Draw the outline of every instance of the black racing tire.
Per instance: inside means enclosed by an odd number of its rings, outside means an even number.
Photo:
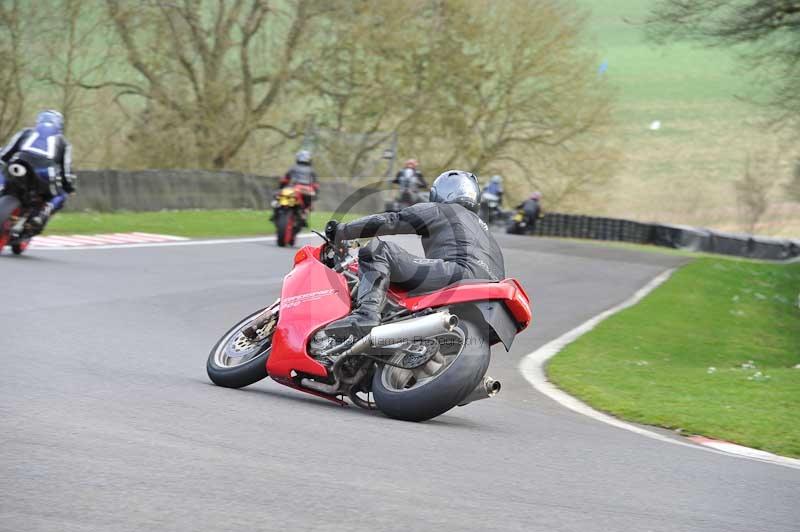
[[[18,243],[12,244],[12,251],[14,255],[20,255],[27,249],[29,242],[25,241],[27,242],[22,243]]]
[[[241,388],[262,380],[268,376],[266,365],[271,349],[271,345],[260,351],[255,351],[253,357],[239,365],[227,366],[220,363],[220,353],[229,348],[231,343],[235,341],[243,329],[257,316],[266,309],[262,309],[241,320],[225,333],[210,352],[207,361],[207,373],[211,381],[216,385],[229,388]]]
[[[290,246],[294,246],[294,241],[298,231],[297,223],[298,217],[296,213],[290,209],[281,209],[275,217],[275,234],[279,247]]]
[[[286,232],[289,222],[290,212],[286,209],[280,209],[275,216],[275,221],[277,245],[280,247],[284,247],[288,245],[291,245],[289,239],[286,238]]]
[[[302,218],[298,211],[294,210],[290,212],[289,223],[290,221],[290,228],[287,229],[287,237],[291,239],[288,242],[288,244],[291,248],[295,246],[297,234],[299,233],[302,228]]]
[[[523,234],[523,230],[519,223],[517,222],[511,222],[507,227],[507,233],[510,234],[517,234],[515,235]]]
[[[463,348],[449,366],[421,386],[402,390],[393,389],[388,383],[392,366],[380,365],[375,372],[372,382],[372,391],[377,408],[388,416],[396,419],[419,422],[434,418],[448,411],[456,406],[476,388],[483,378],[488,368],[490,360],[490,344],[480,331],[479,327],[470,321],[464,319],[459,322],[458,327],[464,335]]]

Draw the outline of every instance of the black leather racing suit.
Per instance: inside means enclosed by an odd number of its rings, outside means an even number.
[[[310,209],[314,200],[316,199],[316,193],[319,187],[317,176],[311,165],[307,164],[296,163],[289,169],[284,177],[280,181],[280,186],[293,185],[298,184],[312,186],[315,192],[314,194],[303,194],[303,202],[305,207]]]
[[[414,190],[414,192],[420,189],[427,189],[428,186],[422,173],[414,169],[402,168],[396,175],[392,183],[399,185],[403,188],[409,188]],[[405,172],[408,170],[412,170],[409,172]]]
[[[532,198],[529,198],[521,203],[515,208],[522,209],[525,215],[526,226],[524,231],[527,233],[532,233],[535,231],[535,227],[541,214],[541,207],[539,201]]]
[[[0,161],[8,165],[15,157],[23,158],[37,169],[42,168],[50,170],[50,182],[46,189],[40,191],[51,205],[52,210],[60,210],[65,202],[68,194],[75,191],[75,183],[71,168],[71,145],[62,134],[54,132],[51,128],[42,126],[24,129],[16,134],[7,145],[0,150]]]
[[[474,213],[458,204],[426,203],[417,204],[396,212],[368,216],[339,226],[336,238],[349,239],[398,234],[416,234],[421,236],[426,258],[412,255],[396,244],[375,239],[359,250],[360,273],[374,272],[389,277],[391,282],[405,289],[420,292],[435,290],[465,279],[476,279],[498,281],[506,277],[502,252],[484,222]]]

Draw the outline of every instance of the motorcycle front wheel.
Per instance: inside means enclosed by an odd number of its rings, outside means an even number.
[[[254,339],[245,335],[244,331],[256,317],[260,316],[266,309],[260,310],[243,319],[231,328],[215,345],[207,358],[207,373],[211,381],[218,386],[233,388],[242,388],[268,377],[266,365],[271,349],[272,336],[277,325],[278,313],[277,304],[270,312],[272,313],[268,320],[256,331],[257,335]]]
[[[30,240],[25,240],[11,245],[13,254],[17,255],[21,255],[28,247],[30,243]]]
[[[7,242],[9,237],[9,220],[16,209],[20,207],[20,201],[14,196],[7,195],[5,196],[0,196],[0,252]]]
[[[295,212],[291,209],[284,208],[279,210],[275,217],[277,243],[279,247],[294,246],[297,229],[296,227],[297,221]]]
[[[410,421],[424,421],[442,414],[461,403],[479,384],[487,371],[490,360],[490,344],[473,322],[463,319],[455,330],[433,338],[439,343],[438,353],[423,366],[410,370],[384,364],[380,366],[373,376],[372,391],[377,408],[390,417]],[[388,360],[396,364],[401,364],[406,354],[398,354]]]

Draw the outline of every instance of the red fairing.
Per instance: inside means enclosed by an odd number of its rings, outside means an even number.
[[[285,276],[281,294],[279,319],[273,338],[272,351],[267,363],[267,369],[270,376],[283,382],[291,378],[292,371],[323,377],[328,375],[326,368],[309,356],[306,352],[308,341],[315,332],[329,323],[350,313],[350,299],[348,287],[345,278],[318,261],[319,251],[307,245],[296,254],[294,270]]]
[[[476,301],[502,300],[522,329],[528,326],[532,318],[530,300],[527,294],[516,279],[506,279],[500,282],[492,283],[473,283],[458,285],[435,292],[418,296],[409,297],[403,292],[393,290],[392,295],[404,306],[412,312],[420,310]]]
[[[319,261],[321,256],[321,248],[307,245],[302,247],[295,255],[294,262],[295,265],[307,259],[314,259]]]

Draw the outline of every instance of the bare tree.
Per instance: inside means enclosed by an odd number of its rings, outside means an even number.
[[[579,42],[586,18],[575,6],[565,2],[520,0],[494,4],[478,2],[469,4],[469,10],[461,15],[472,27],[468,33],[462,32],[459,24],[452,25],[452,36],[445,33],[438,49],[461,65],[454,76],[448,76],[450,66],[444,60],[441,77],[450,82],[453,96],[438,107],[440,135],[448,140],[449,149],[444,150],[443,166],[462,165],[476,172],[483,172],[488,166],[500,163],[512,164],[529,181],[546,173],[566,180],[570,184],[562,189],[562,194],[571,194],[593,182],[607,179],[609,174],[599,162],[612,151],[604,145],[609,122],[610,96],[603,83],[597,78],[593,58],[583,53]],[[457,2],[439,4],[446,16],[457,16],[446,12],[461,5]],[[456,43],[461,48],[452,49],[447,43]]]
[[[646,20],[650,36],[659,42],[674,39],[690,39],[710,46],[721,47],[733,47],[761,77],[766,86],[772,88],[772,92],[764,102],[780,112],[779,119],[795,119],[800,117],[800,1],[793,0],[659,0]]]
[[[760,221],[769,207],[769,193],[774,180],[775,173],[774,164],[770,164],[769,160],[763,156],[754,158],[749,155],[746,160],[744,174],[741,179],[734,183],[739,210],[742,217],[745,230],[750,233],[754,233]]]
[[[19,0],[7,0],[0,3],[0,95],[0,142],[4,142],[19,126],[24,109],[25,101],[25,92],[23,88],[23,81],[25,74],[25,67],[22,43],[23,19],[23,3]]]
[[[790,200],[796,202],[800,202],[800,160],[795,161],[795,162],[791,178],[789,182],[785,186],[785,191]]]
[[[336,12],[343,22],[335,24],[322,59],[305,73],[309,83],[321,96],[317,115],[323,124],[344,136],[361,133],[363,142],[348,157],[352,170],[359,169],[366,154],[395,130],[400,136],[400,151],[423,158],[426,168],[456,166],[478,172],[497,167],[507,167],[527,182],[546,182],[558,198],[571,196],[611,176],[612,151],[606,145],[611,96],[597,76],[592,57],[581,52],[580,38],[585,18],[574,4],[554,1],[517,0],[506,2],[443,0],[387,0],[370,4],[367,10],[358,2]]]
[[[315,129],[324,133],[316,137],[317,151],[324,155],[326,163],[338,174],[355,178],[376,173],[375,153],[383,150],[397,135],[397,131],[423,115],[434,103],[441,90],[423,77],[430,58],[430,20],[425,11],[432,2],[425,0],[386,0],[367,4],[362,2],[336,1],[328,16],[330,30],[318,37],[324,39],[318,61],[305,63],[301,76],[304,86],[312,95]]]
[[[52,97],[65,118],[65,126],[69,127],[75,112],[86,107],[85,102],[80,102],[80,95],[85,91],[84,85],[91,84],[104,75],[109,64],[113,48],[108,45],[110,39],[108,18],[96,1],[78,0],[48,0],[40,24],[45,27],[48,38],[34,41],[37,48],[44,51],[37,64],[36,79],[57,90],[57,97]]]
[[[112,0],[105,0],[118,39],[125,51],[127,62],[136,75],[133,79],[122,78],[84,86],[95,88],[116,87],[120,98],[134,97],[145,100],[149,118],[158,115],[159,131],[147,130],[147,134],[164,134],[181,138],[182,148],[179,153],[184,165],[192,160],[203,167],[223,168],[242,148],[254,131],[267,130],[291,137],[292,132],[269,120],[269,114],[288,90],[300,61],[299,51],[308,40],[309,25],[326,3],[318,0],[288,0],[281,2],[262,0],[205,1],[199,0],[147,0],[141,4]]]

